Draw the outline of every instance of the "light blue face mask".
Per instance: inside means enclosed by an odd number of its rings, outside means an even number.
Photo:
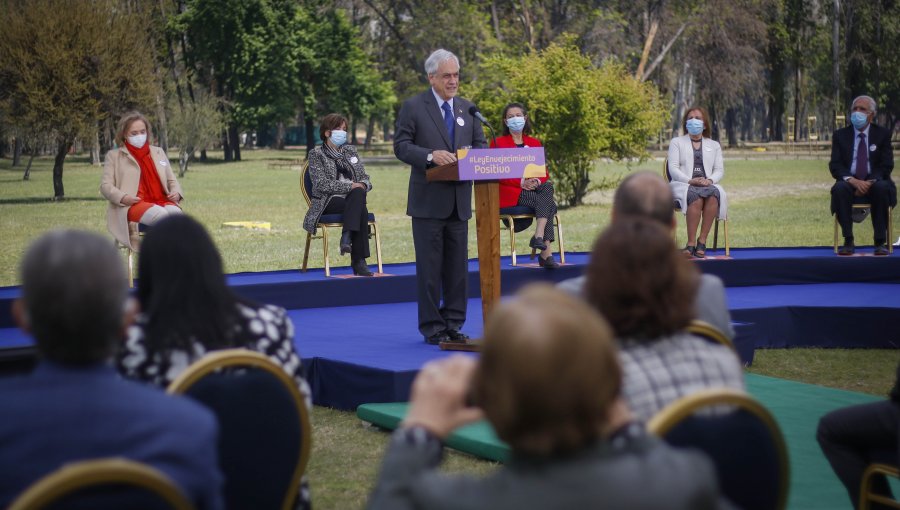
[[[698,135],[702,133],[704,128],[704,122],[700,119],[688,119],[686,122],[686,128],[689,134],[694,136]]]
[[[515,132],[523,132],[526,122],[524,117],[516,117],[512,117],[506,120],[506,123],[510,131]]]
[[[347,132],[343,130],[332,130],[331,135],[329,139],[334,146],[340,147],[347,142]]]
[[[865,113],[856,111],[858,112],[852,112],[850,119],[852,125],[858,130],[862,130],[866,125],[868,121],[868,115]]]

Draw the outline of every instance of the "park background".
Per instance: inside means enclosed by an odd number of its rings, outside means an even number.
[[[900,112],[900,3],[887,1],[737,0],[681,1],[654,0],[581,2],[524,0],[408,2],[373,0],[324,3],[283,0],[31,1],[0,0],[0,193],[0,286],[18,284],[17,266],[28,243],[46,230],[68,226],[105,233],[105,203],[98,191],[103,153],[110,148],[119,114],[137,108],[150,116],[157,144],[164,146],[181,172],[186,210],[210,229],[230,273],[299,268],[305,235],[300,226],[306,208],[299,190],[299,172],[308,146],[316,143],[317,119],[333,110],[346,115],[375,187],[369,201],[382,229],[386,263],[413,260],[409,219],[405,215],[408,168],[393,158],[390,141],[399,100],[426,89],[423,60],[435,47],[446,47],[461,57],[461,95],[476,100],[489,120],[499,127],[499,108],[510,99],[527,103],[539,137],[546,142],[552,177],[564,184],[558,187],[568,251],[587,251],[608,220],[612,190],[625,174],[640,169],[660,172],[668,139],[680,133],[680,118],[688,104],[705,105],[713,118],[713,136],[724,145],[732,247],[829,246],[832,238],[827,164],[830,132],[844,122],[850,99],[865,92],[879,101],[878,124],[894,127]],[[373,483],[387,436],[362,426],[352,413],[314,408],[314,451],[309,470],[315,504],[322,508],[360,507]],[[796,349],[759,351],[749,371],[884,396],[892,382],[899,351]],[[494,464],[451,453],[447,469],[478,474],[492,471]],[[230,230],[224,221],[270,221],[272,230]],[[858,227],[857,239],[871,241],[869,222]],[[313,249],[310,267],[321,268],[321,254]],[[296,325],[301,357],[303,324]],[[470,254],[474,254],[474,228],[470,228]]]

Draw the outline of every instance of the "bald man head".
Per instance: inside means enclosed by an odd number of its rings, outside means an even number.
[[[625,217],[638,217],[651,219],[661,223],[668,228],[674,229],[676,225],[673,196],[669,186],[659,175],[648,171],[641,171],[632,174],[625,178],[615,192],[611,220],[615,222]]]

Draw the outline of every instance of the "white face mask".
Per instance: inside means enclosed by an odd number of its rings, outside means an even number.
[[[128,143],[137,148],[142,148],[146,142],[147,138],[146,132],[145,134],[140,134],[127,137]]]

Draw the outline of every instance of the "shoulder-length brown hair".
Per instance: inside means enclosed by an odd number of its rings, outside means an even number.
[[[120,146],[123,146],[126,140],[128,130],[130,129],[132,123],[138,120],[144,121],[147,131],[147,143],[150,143],[153,137],[152,132],[152,128],[146,117],[141,113],[137,111],[133,111],[123,114],[118,123],[115,142]]]
[[[527,285],[514,300],[500,305],[492,312],[485,329],[483,349],[478,367],[474,375],[472,395],[500,437],[517,452],[545,456],[572,452],[584,447],[600,438],[611,408],[620,393],[621,371],[611,329],[605,321],[585,303],[545,283]]]
[[[585,294],[587,299],[609,322],[618,338],[633,338],[646,341],[652,341],[685,328],[695,315],[694,301],[699,281],[699,273],[695,266],[677,250],[672,239],[671,231],[656,222],[644,218],[628,217],[613,222],[595,242],[586,273]]]
[[[336,113],[327,114],[321,121],[319,130],[320,138],[324,144],[326,139],[325,132],[338,129],[343,125],[348,123],[347,119],[343,115]]]
[[[528,111],[523,103],[513,102],[506,105],[503,110],[501,120],[502,132],[502,136],[510,135],[510,130],[506,123],[508,111],[512,108],[518,108],[522,110],[525,120],[525,124],[523,130],[523,135],[530,135],[532,129],[532,125]]]
[[[683,116],[682,125],[683,133],[687,134],[686,122],[687,122],[689,114],[694,111],[699,111],[703,119],[704,124],[704,128],[702,132],[702,137],[711,138],[711,127],[709,119],[709,115],[705,108],[698,106],[692,106],[686,110]]]

